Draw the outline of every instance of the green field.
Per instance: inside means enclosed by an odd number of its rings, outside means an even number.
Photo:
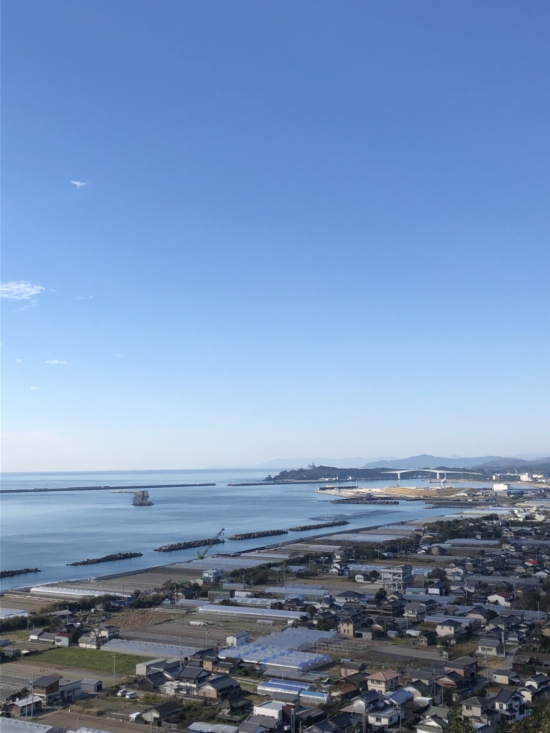
[[[44,663],[108,673],[113,673],[113,653],[104,652],[100,650],[87,649],[69,647],[50,649],[43,652],[38,656],[31,657],[34,664],[39,660]],[[116,674],[129,675],[135,674],[135,665],[148,659],[148,658],[135,655],[116,653]]]

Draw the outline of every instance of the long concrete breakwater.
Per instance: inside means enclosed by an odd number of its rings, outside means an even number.
[[[143,553],[139,552],[118,552],[120,553],[115,553],[98,558],[88,559],[81,561],[76,561],[71,563],[67,563],[68,566],[76,566],[96,564],[134,558],[143,556]]]
[[[174,484],[121,486],[117,487],[108,485],[102,486],[70,487],[43,488],[23,489],[1,489],[0,493],[8,494],[21,493],[27,494],[34,493],[61,492],[78,491],[112,491],[116,489],[137,490],[168,488],[183,488],[216,486],[216,483],[193,483],[189,484]]]

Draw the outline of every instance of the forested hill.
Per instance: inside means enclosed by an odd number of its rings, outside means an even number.
[[[340,468],[321,466],[316,466],[312,467],[291,470],[283,470],[271,480],[278,481],[314,480],[331,479],[337,479],[344,480],[348,478],[359,479],[374,479],[388,477],[384,472],[378,469]],[[270,480],[269,476],[266,480]]]

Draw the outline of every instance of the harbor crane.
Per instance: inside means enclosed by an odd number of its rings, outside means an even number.
[[[199,551],[197,552],[196,559],[204,559],[214,544],[218,544],[219,540],[223,541],[223,534],[225,530],[223,527],[214,538],[212,538],[206,546],[203,552]]]

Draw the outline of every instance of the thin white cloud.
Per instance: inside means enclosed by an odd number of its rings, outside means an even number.
[[[71,180],[70,183],[74,185],[75,187],[79,189],[79,188],[84,187],[90,185],[86,182],[78,181],[75,180]]]
[[[35,391],[39,389],[39,388],[35,386],[31,386],[30,389],[30,391]]]
[[[10,281],[0,283],[0,297],[12,300],[29,300],[40,293],[45,290],[44,286],[34,285],[27,281]]]
[[[66,361],[62,360],[46,360],[46,364],[58,365],[61,364],[66,364]]]
[[[22,363],[22,359],[18,358],[16,358],[16,362],[18,363]]]

